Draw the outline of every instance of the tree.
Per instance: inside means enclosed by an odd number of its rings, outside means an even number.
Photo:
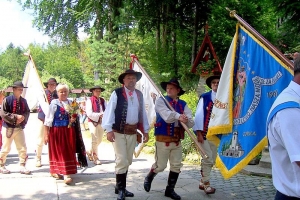
[[[221,0],[217,0],[211,8],[212,12],[208,22],[211,27],[209,31],[211,38],[213,44],[215,48],[217,54],[220,59],[221,63],[224,63],[229,47],[235,33],[237,20],[229,17],[229,12],[224,9],[227,7],[232,10],[236,10],[237,14],[240,16],[257,31],[267,39],[273,44],[277,47],[277,42],[276,17],[274,13],[274,7],[270,6],[270,0],[240,0],[242,1],[228,0],[225,1]]]
[[[10,44],[7,48],[0,56],[0,65],[1,75],[6,78],[9,77],[9,82],[12,83],[18,80],[22,80],[23,75],[27,61],[27,57],[23,56],[24,51],[25,50],[20,47],[14,47],[14,45]]]
[[[300,45],[299,38],[300,34],[300,25],[299,21],[300,13],[300,1],[298,0],[273,0],[275,1],[271,1],[272,5],[275,7],[275,11],[276,17],[278,23],[277,24],[279,31],[279,36],[278,43],[280,44],[280,48],[284,51],[296,51],[292,49]]]
[[[77,41],[79,31],[83,30],[84,32],[89,33],[90,29],[94,28],[97,38],[99,39],[103,38],[104,30],[109,31],[112,35],[114,31],[119,29],[116,23],[119,15],[119,10],[122,5],[122,0],[99,0],[97,1],[81,0],[72,1],[74,0],[26,0],[22,4],[22,0],[18,0],[22,5],[24,9],[33,9],[35,17],[34,24],[38,29],[53,38],[57,38],[59,41],[66,42]]]

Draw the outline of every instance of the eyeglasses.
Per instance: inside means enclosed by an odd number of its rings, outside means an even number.
[[[219,84],[219,81],[214,82],[216,81],[210,83],[215,84]]]

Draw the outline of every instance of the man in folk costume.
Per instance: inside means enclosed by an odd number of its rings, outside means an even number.
[[[91,144],[90,151],[87,151],[87,154],[90,160],[94,162],[94,164],[98,165],[102,164],[101,163],[98,156],[98,147],[102,141],[104,131],[101,125],[102,121],[103,114],[105,110],[106,106],[106,102],[105,101],[101,96],[101,91],[102,93],[105,89],[99,86],[95,86],[90,89],[90,92],[92,92],[92,96],[86,101],[86,112],[88,119],[88,124],[89,128],[92,138]]]
[[[118,194],[118,200],[122,200],[126,197],[133,197],[134,194],[126,190],[126,181],[128,169],[132,163],[133,155],[137,140],[137,128],[143,133],[144,138],[144,142],[148,142],[148,132],[149,128],[143,96],[141,92],[135,88],[136,83],[142,77],[142,73],[129,69],[120,75],[118,79],[123,86],[114,90],[111,95],[110,99],[103,116],[102,122],[102,126],[107,133],[107,138],[113,145],[116,158],[115,174],[116,172],[116,184],[115,193]]]
[[[25,165],[28,157],[27,154],[27,150],[24,132],[23,130],[29,118],[30,112],[26,99],[22,98],[21,95],[23,91],[24,86],[22,82],[17,81],[10,87],[13,87],[13,94],[5,98],[2,103],[2,108],[0,111],[0,115],[3,120],[2,132],[3,136],[3,145],[0,154],[0,173],[4,174],[8,174],[11,172],[5,168],[5,164],[7,156],[11,149],[11,145],[14,140],[19,155],[20,171],[21,174],[25,174],[27,175],[31,173],[30,171],[26,169]]]
[[[213,103],[216,97],[216,93],[218,88],[220,77],[219,75],[215,75],[207,78],[206,81],[207,86],[212,90],[201,95],[197,107],[195,117],[195,125],[192,129],[196,132],[198,141],[208,156],[208,159],[201,159],[201,170],[200,170],[202,178],[200,179],[199,189],[204,191],[207,194],[214,194],[216,189],[210,186],[210,173],[212,168],[215,163],[216,158],[217,154],[217,146],[213,142],[206,139],[206,136],[213,106]]]
[[[155,126],[156,149],[155,156],[155,162],[152,166],[150,171],[145,179],[144,184],[144,189],[148,192],[150,191],[152,182],[157,173],[162,172],[167,166],[168,160],[170,163],[170,171],[168,179],[168,184],[165,191],[165,196],[178,200],[182,198],[174,191],[174,190],[182,165],[182,151],[181,140],[184,139],[184,129],[180,122],[185,123],[189,128],[193,127],[194,123],[193,119],[192,112],[187,105],[187,103],[178,97],[185,93],[185,92],[181,87],[177,79],[172,79],[168,82],[161,82],[161,87],[167,92],[167,96],[164,97],[174,109],[176,111],[172,111],[167,105],[164,99],[161,97],[156,101],[155,106],[155,110],[157,114]]]
[[[41,162],[42,148],[43,150],[44,140],[44,127],[45,113],[47,113],[49,108],[48,109],[49,105],[53,99],[57,99],[58,98],[56,88],[57,84],[58,84],[55,78],[51,78],[44,84],[46,87],[45,92],[47,99],[47,101],[45,102],[43,98],[43,103],[45,103],[47,104],[42,104],[42,101],[40,104],[38,112],[38,117],[39,121],[38,128],[37,146],[36,151],[36,167],[40,167],[42,166]]]

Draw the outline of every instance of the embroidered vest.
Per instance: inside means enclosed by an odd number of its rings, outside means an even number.
[[[175,123],[166,123],[161,116],[157,113],[156,116],[156,123],[154,124],[155,128],[155,135],[174,136],[174,131]],[[186,102],[180,99],[179,98],[177,102],[175,101],[173,101],[173,99],[167,96],[166,95],[166,99],[174,109],[177,112],[181,114],[185,113],[184,112],[184,109],[186,105]],[[184,139],[184,129],[181,125],[179,121],[178,120],[178,124],[180,129],[180,139]],[[162,98],[161,96],[160,98]]]
[[[14,95],[9,95],[11,96],[6,97],[6,104],[5,109],[6,107],[6,112],[16,114],[23,115],[30,112],[28,107],[26,99],[20,97],[18,102]],[[21,126],[23,130],[24,129],[28,119],[25,119],[20,125],[16,125],[16,123],[12,124],[10,124],[8,123],[3,120],[3,126],[5,127],[14,128],[17,126]]]
[[[67,111],[66,113],[66,110],[61,106],[57,105],[57,109],[54,115],[54,117],[53,121],[52,126],[57,127],[59,127],[68,126],[69,122],[69,115]]]
[[[47,97],[48,103],[50,104],[53,99],[58,99],[58,96],[56,91],[55,90],[52,94],[47,88],[45,91],[45,93]],[[41,106],[39,106],[38,113],[38,119],[39,119],[43,121],[44,121],[45,117],[45,115],[41,108]]]
[[[92,105],[92,111],[98,113],[100,112],[100,103],[103,109],[103,113],[105,110],[105,100],[102,98],[101,97],[97,98],[94,96],[90,97],[90,98]],[[88,120],[89,122],[93,122],[93,119],[92,121],[89,117]],[[99,100],[100,98],[100,102]]]
[[[112,127],[113,129],[118,131],[123,132],[124,126],[126,123],[127,112],[128,106],[128,101],[126,93],[124,88],[122,87],[123,88],[118,88],[115,90],[117,97],[117,103],[115,111],[115,122]],[[139,106],[138,117],[139,120],[138,125],[138,129],[143,133],[144,133],[143,122],[143,112],[142,108],[143,102],[143,96],[141,92],[139,90],[135,89],[135,91],[138,97]]]
[[[208,127],[210,119],[213,106],[213,102],[211,98],[211,95],[212,91],[208,91],[210,92],[205,93],[200,96],[200,99],[202,96],[203,100],[203,106],[204,116],[203,127],[203,131],[206,132],[208,131]]]

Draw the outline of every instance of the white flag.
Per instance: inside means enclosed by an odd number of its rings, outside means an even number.
[[[143,73],[141,79],[137,82],[136,87],[136,89],[140,90],[143,94],[145,106],[147,112],[147,116],[150,127],[153,127],[154,124],[156,119],[155,104],[156,99],[160,98],[159,97],[159,93],[158,92],[152,84],[147,78],[139,67],[135,60],[133,66],[133,70]]]
[[[26,66],[25,72],[23,78],[23,85],[29,88],[24,88],[22,95],[22,97],[26,99],[30,110],[31,110],[38,106],[39,104],[40,103],[44,112],[45,113],[47,112],[48,108],[48,104],[46,104],[44,88],[42,84],[36,69],[32,60],[30,58]],[[43,104],[44,102],[47,106],[43,109]]]

